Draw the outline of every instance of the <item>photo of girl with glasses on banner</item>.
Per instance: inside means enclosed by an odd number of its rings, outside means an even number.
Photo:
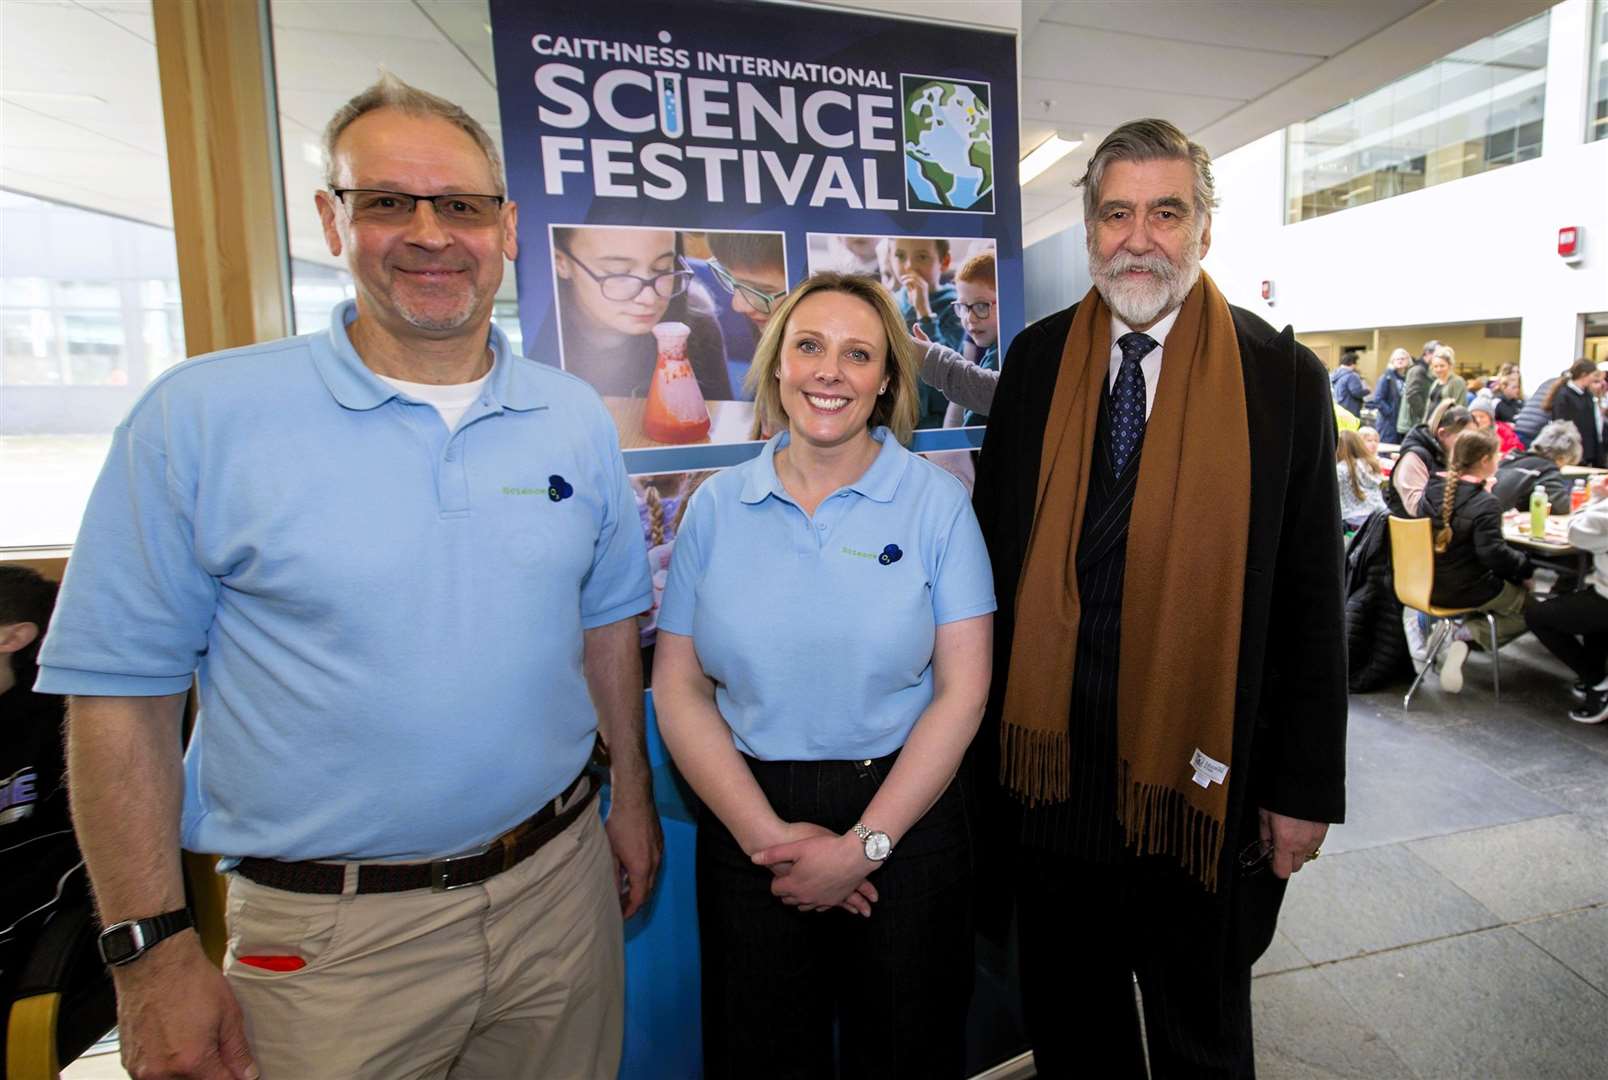
[[[695,283],[695,274],[683,252],[683,236],[673,229],[603,226],[554,226],[551,231],[557,305],[561,329],[562,367],[589,383],[606,399],[645,399],[649,392],[659,351],[653,327],[667,322],[688,326],[684,351],[705,402],[735,400],[714,297]]]

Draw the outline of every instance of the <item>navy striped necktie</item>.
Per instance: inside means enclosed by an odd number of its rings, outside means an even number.
[[[1112,417],[1111,450],[1115,471],[1121,473],[1138,447],[1146,425],[1146,385],[1141,363],[1143,358],[1159,346],[1157,342],[1146,334],[1131,332],[1120,337],[1116,343],[1124,356],[1112,393]]]

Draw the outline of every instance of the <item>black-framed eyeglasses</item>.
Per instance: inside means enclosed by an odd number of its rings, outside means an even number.
[[[410,221],[419,202],[429,202],[437,218],[444,224],[465,227],[487,227],[500,221],[500,211],[506,200],[502,195],[463,193],[449,193],[430,195],[375,189],[346,189],[332,188],[330,194],[347,205],[354,222],[385,225],[400,225]]]
[[[566,247],[560,246],[559,250],[597,282],[605,299],[618,302],[634,300],[645,289],[650,289],[661,298],[672,299],[686,292],[694,275],[680,255],[672,256],[678,269],[661,272],[649,277],[626,273],[599,273],[580,260]]]
[[[728,270],[718,259],[711,257],[708,261],[709,266],[724,289],[730,294],[741,294],[747,302],[758,312],[769,315],[774,304],[785,298],[789,291],[785,288],[775,293],[769,293],[739,279]]]
[[[968,311],[976,319],[983,320],[988,318],[994,307],[994,302],[984,301],[979,301],[967,304],[955,302],[954,307]]]

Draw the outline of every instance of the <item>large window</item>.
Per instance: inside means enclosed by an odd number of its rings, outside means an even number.
[[[0,3],[0,39],[6,40],[4,93],[0,98],[0,456],[0,548],[70,545],[114,428],[150,380],[185,356],[166,152],[150,0],[103,0],[92,5]]]
[[[1540,154],[1546,81],[1548,16],[1543,14],[1462,49],[1385,87],[1288,129],[1286,174],[1287,222],[1305,220],[1533,158]]]
[[[1608,0],[1598,0],[1593,25],[1591,101],[1586,139],[1590,141],[1608,137]]]
[[[464,0],[451,4],[417,4],[410,0],[275,0],[270,4],[291,264],[292,309],[297,334],[326,328],[333,305],[354,294],[344,260],[329,254],[314,206],[314,194],[323,184],[322,130],[326,121],[342,104],[373,81],[379,71],[388,70],[409,83],[460,104],[501,143],[488,0]],[[513,264],[508,263],[494,309],[494,318],[517,352],[521,347]],[[387,28],[382,36],[373,30],[380,23]]]

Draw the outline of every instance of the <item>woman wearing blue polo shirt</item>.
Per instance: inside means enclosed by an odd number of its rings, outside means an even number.
[[[659,726],[680,770],[708,808],[699,831],[697,861],[702,961],[705,1068],[707,1077],[814,1077],[834,1075],[834,1031],[843,1076],[959,1077],[964,1065],[963,1035],[973,976],[971,826],[955,774],[980,721],[989,682],[994,599],[989,559],[963,487],[953,477],[903,448],[918,418],[917,367],[892,297],[877,281],[823,272],[805,281],[781,303],[758,345],[749,380],[759,414],[786,420],[757,458],[709,479],[692,499],[681,527],[660,612],[653,683]]]

